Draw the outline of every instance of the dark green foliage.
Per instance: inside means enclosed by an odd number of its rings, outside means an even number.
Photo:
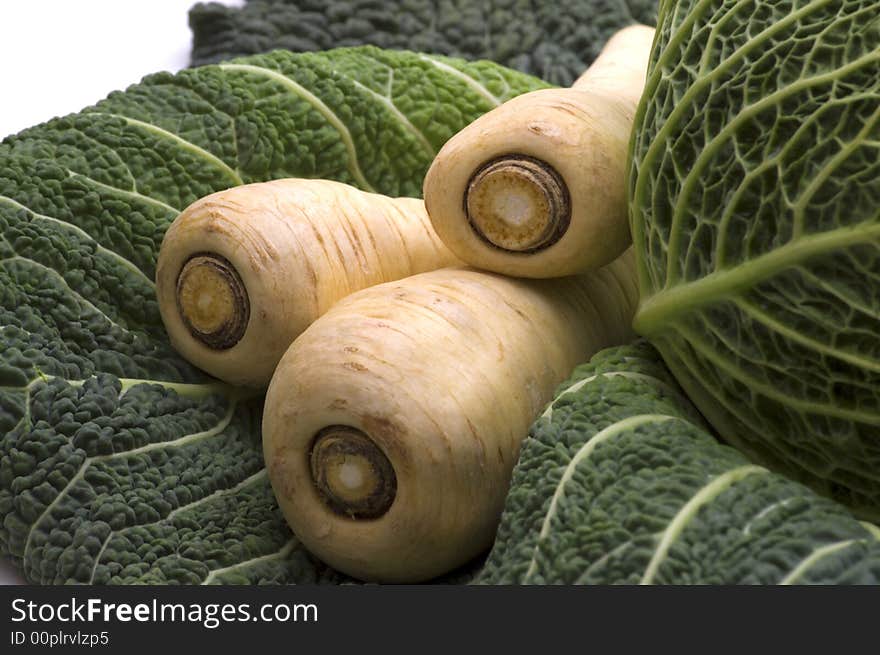
[[[867,519],[880,520],[880,13],[876,0],[803,1],[775,0],[760,2],[668,0],[663,3],[644,99],[636,118],[630,185],[632,230],[640,268],[641,303],[634,327],[657,347],[683,387],[714,427],[749,456],[842,502]]]
[[[199,3],[190,10],[190,23],[193,33],[192,64],[214,63],[235,56],[267,52],[271,50],[314,51],[336,47],[369,44],[385,48],[404,49],[475,59],[488,59],[537,76],[557,85],[568,86],[588,67],[613,32],[636,21],[653,26],[656,14],[656,0],[578,0],[574,2],[544,2],[536,0],[336,0],[250,0],[241,8],[232,8],[216,3]]]
[[[880,528],[856,521],[843,507],[782,476],[750,463],[738,451],[716,442],[652,348],[643,342],[602,352],[591,363],[578,368],[524,442],[493,549],[476,582],[490,584],[797,584],[880,583]]]

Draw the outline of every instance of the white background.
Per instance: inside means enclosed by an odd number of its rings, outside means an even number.
[[[176,71],[188,65],[192,34],[188,26],[188,9],[198,0],[0,0],[0,138],[54,117],[79,110],[106,96],[109,92],[139,81],[144,75],[162,70]],[[244,0],[220,0],[224,5],[241,6]]]
[[[0,138],[55,117],[77,111],[100,100],[110,92],[137,82],[145,75],[163,70],[176,71],[188,65],[191,45],[191,34],[188,24],[188,9],[198,0],[0,0]],[[0,584],[16,584],[24,581],[8,561],[0,559]],[[244,0],[218,0],[226,5],[241,6]]]

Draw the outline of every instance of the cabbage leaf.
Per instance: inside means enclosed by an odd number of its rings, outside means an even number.
[[[485,584],[880,584],[880,528],[854,519],[846,508],[781,475],[748,461],[740,452],[715,440],[652,346],[641,342],[600,352],[589,363],[579,366],[529,433],[513,475],[495,544],[475,582]]]
[[[655,345],[688,394],[722,437],[757,461],[804,482],[846,504],[863,517],[880,519],[880,14],[876,0],[772,0],[765,2],[666,0],[660,5],[657,35],[643,100],[635,121],[630,186],[632,231],[639,260],[641,303],[634,326]]]

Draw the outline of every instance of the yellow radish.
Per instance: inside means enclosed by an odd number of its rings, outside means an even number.
[[[263,422],[263,448],[270,479],[282,511],[297,537],[316,555],[335,568],[359,579],[383,582],[421,582],[460,566],[491,545],[522,438],[572,368],[600,349],[632,340],[630,325],[638,297],[632,250],[608,266],[585,275],[553,280],[517,279],[467,268],[448,268],[365,289],[342,300],[298,337],[280,361],[267,392]]]
[[[265,388],[280,357],[297,335],[341,298],[366,287],[461,262],[437,239],[420,199],[388,198],[333,181],[286,179],[235,187],[202,198],[185,209],[168,229],[159,252],[156,279],[160,312],[173,346],[191,362],[226,382]]]
[[[435,230],[447,246],[466,263],[484,269],[512,275],[537,278],[569,275],[603,266],[619,256],[631,243],[627,215],[626,182],[628,147],[635,112],[642,93],[654,32],[653,28],[635,24],[614,34],[590,68],[568,89],[542,89],[516,97],[474,121],[446,143],[433,161],[424,183],[424,199]]]

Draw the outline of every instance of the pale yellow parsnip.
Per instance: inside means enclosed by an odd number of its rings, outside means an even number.
[[[424,199],[433,224],[445,244],[468,264],[484,269],[524,277],[556,277],[595,269],[617,258],[631,243],[627,214],[626,183],[628,147],[634,115],[642,93],[655,30],[636,24],[614,34],[590,68],[568,89],[543,89],[518,96],[482,116],[447,141],[431,165],[424,183]]]
[[[434,232],[420,199],[390,198],[329,180],[286,179],[235,187],[198,200],[183,211],[167,231],[159,255],[156,279],[161,314],[173,346],[195,365],[228,382],[256,387],[266,386],[278,360],[295,337],[339,299],[368,286],[459,263]]]
[[[463,268],[448,268],[365,289],[342,300],[293,342],[279,364],[267,394],[263,423],[264,454],[275,494],[289,524],[308,549],[335,568],[357,578],[386,582],[419,582],[450,571],[486,549],[493,537],[520,445],[530,426],[574,367],[602,348],[631,340],[630,322],[638,299],[631,251],[607,267],[583,276],[552,280],[524,280]],[[385,474],[369,463],[374,454],[312,458],[317,436],[338,425],[366,438],[393,471],[393,492],[373,495],[374,504],[361,514],[355,496]],[[339,493],[317,488],[313,467],[322,481],[332,477]]]

